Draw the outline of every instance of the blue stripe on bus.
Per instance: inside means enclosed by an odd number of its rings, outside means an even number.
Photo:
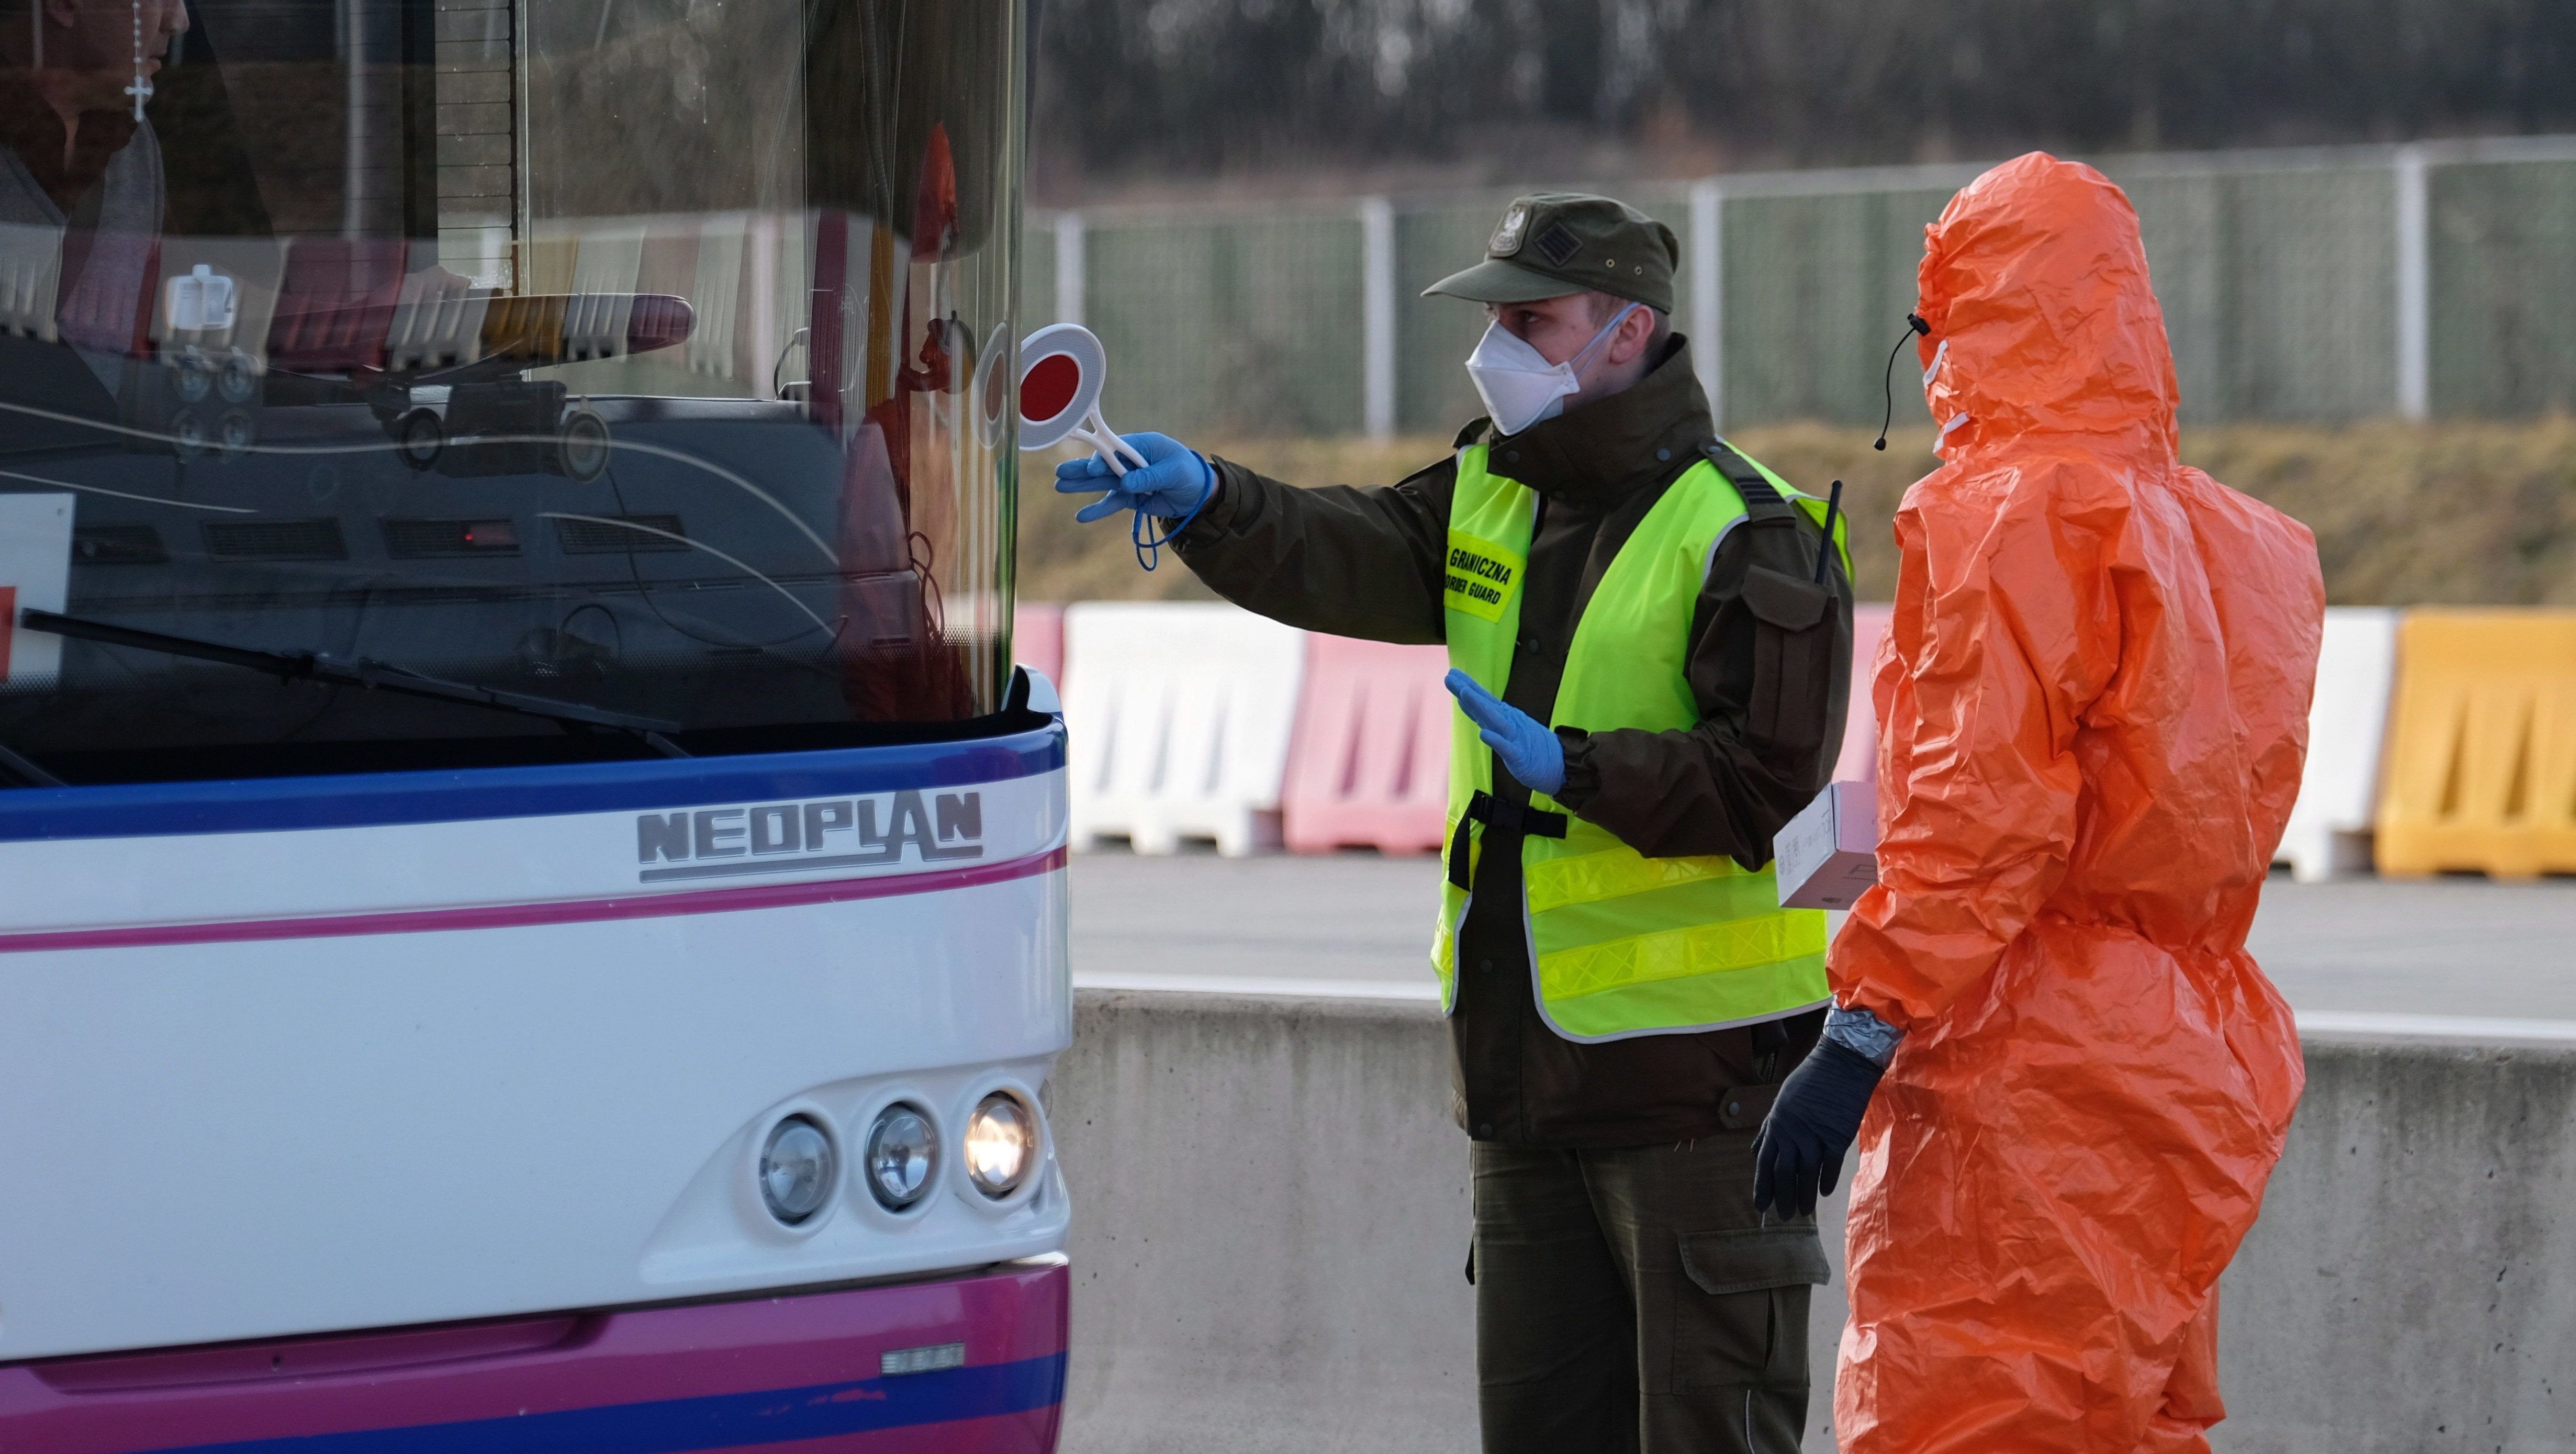
[[[820,1386],[740,1392],[428,1425],[165,1447],[149,1454],[577,1454],[671,1454],[845,1436],[1036,1411],[1062,1402],[1066,1355],[1061,1353],[1018,1361]]]
[[[964,741],[785,753],[445,771],[135,784],[93,787],[0,789],[0,842],[203,834],[425,823],[768,801],[981,784],[1057,771],[1065,765],[1064,730],[1052,726],[1010,736]]]

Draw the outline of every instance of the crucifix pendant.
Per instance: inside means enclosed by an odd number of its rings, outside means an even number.
[[[144,58],[140,4],[138,0],[133,6],[133,54],[134,80],[123,92],[133,98],[133,119],[139,123],[144,120],[144,103],[154,94],[154,88],[144,72]]]

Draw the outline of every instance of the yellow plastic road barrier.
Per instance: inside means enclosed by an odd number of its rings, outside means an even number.
[[[2377,821],[2376,858],[2383,876],[2419,876],[2450,870],[2482,871],[2497,878],[2527,878],[2550,872],[2576,872],[2576,611],[2419,610],[2408,613],[2400,629],[2385,788]]]

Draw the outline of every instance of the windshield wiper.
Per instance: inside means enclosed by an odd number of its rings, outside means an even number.
[[[336,686],[351,686],[479,706],[545,719],[574,728],[598,727],[631,733],[662,756],[679,758],[691,755],[664,735],[682,730],[675,721],[607,710],[551,698],[432,677],[395,664],[367,658],[342,658],[316,652],[278,652],[159,633],[28,608],[20,610],[19,623],[30,630],[237,666],[291,680],[310,680]]]
[[[0,773],[26,787],[58,787],[67,786],[66,782],[5,744],[0,744]]]

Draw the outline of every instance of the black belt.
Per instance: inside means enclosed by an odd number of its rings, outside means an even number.
[[[1568,818],[1563,814],[1502,802],[1484,790],[1474,791],[1467,809],[1456,826],[1448,850],[1448,875],[1450,883],[1463,891],[1470,891],[1470,824],[1477,824],[1527,836],[1561,839],[1567,835]]]

